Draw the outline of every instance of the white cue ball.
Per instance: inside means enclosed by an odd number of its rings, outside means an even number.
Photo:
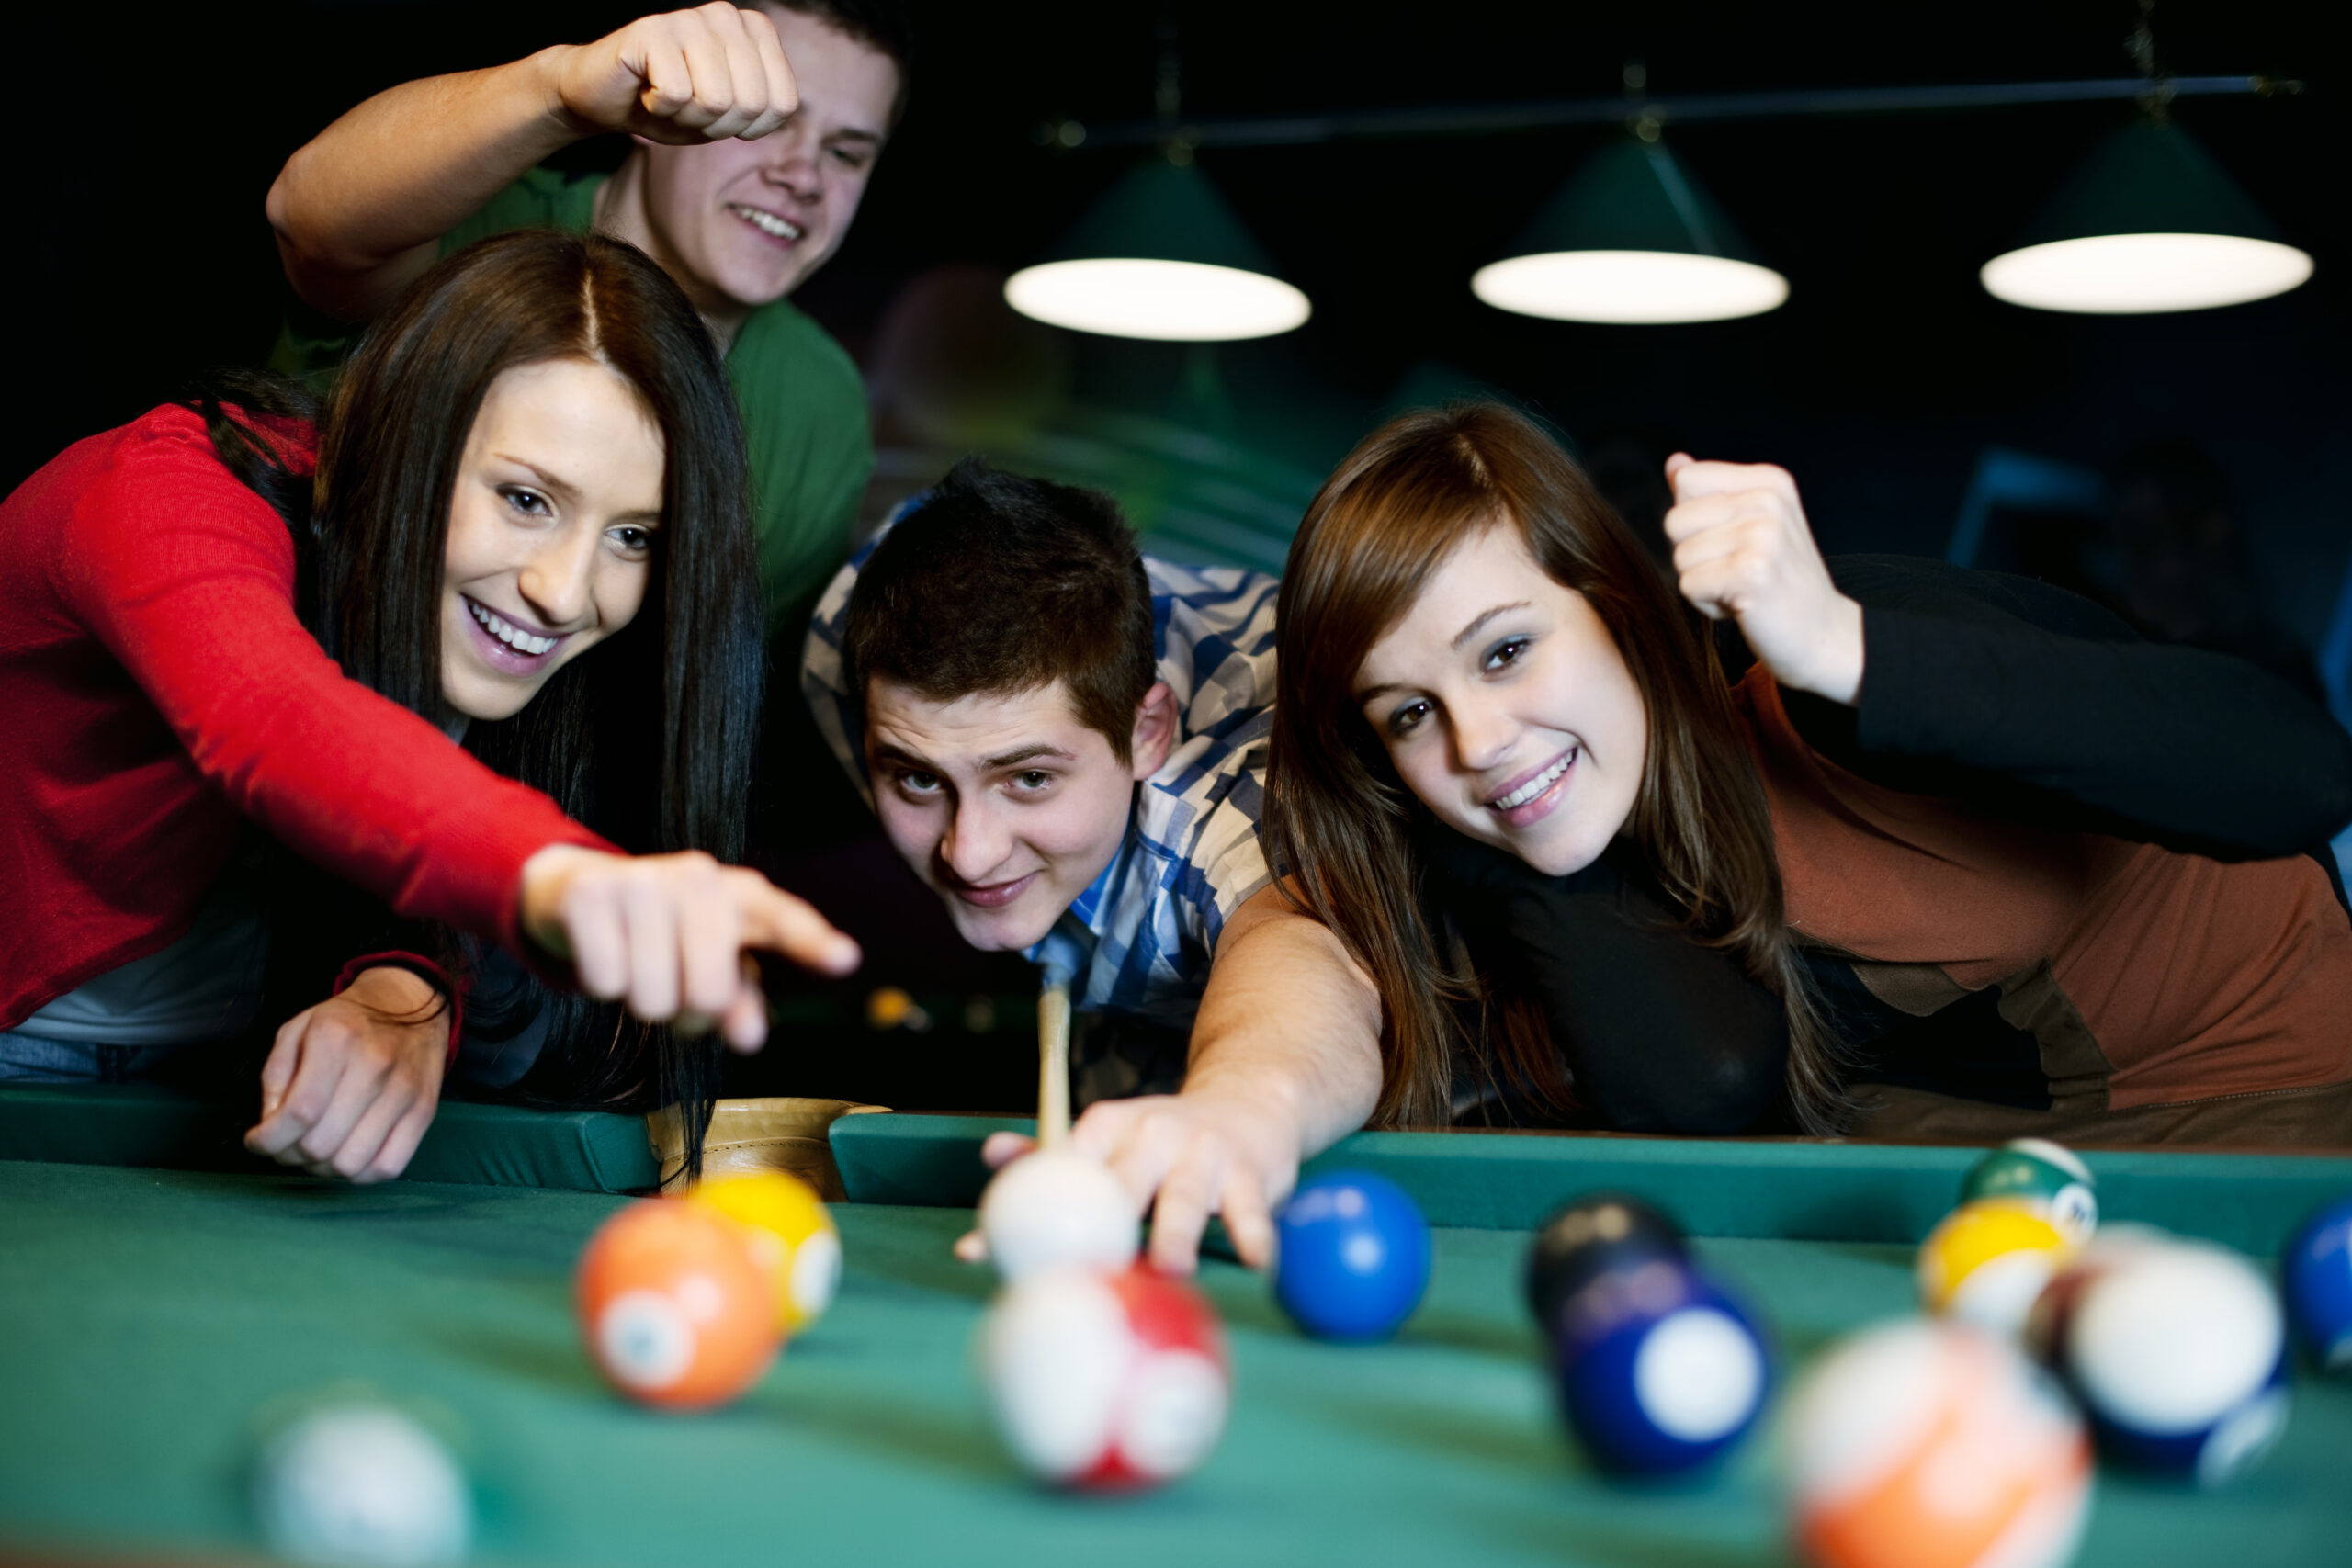
[[[275,1554],[308,1568],[435,1568],[465,1560],[472,1533],[471,1502],[463,1472],[444,1446],[413,1420],[395,1410],[368,1403],[331,1406],[299,1418],[275,1435],[263,1450],[256,1477],[255,1503],[263,1535]]]
[[[990,1258],[1005,1280],[1016,1280],[1056,1265],[1073,1264],[1106,1270],[1123,1269],[1132,1263],[1138,1250],[1140,1229],[1136,1204],[1119,1179],[1102,1164],[1069,1149],[1039,1150],[1019,1157],[997,1174],[983,1194],[978,1216]]]

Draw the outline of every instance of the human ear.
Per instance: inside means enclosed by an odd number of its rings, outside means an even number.
[[[1177,728],[1177,705],[1166,682],[1156,682],[1138,705],[1130,747],[1132,777],[1140,782],[1150,777],[1163,766],[1174,742]]]

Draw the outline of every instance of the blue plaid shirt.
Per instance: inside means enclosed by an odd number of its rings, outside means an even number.
[[[1224,922],[1271,879],[1259,842],[1274,688],[1276,579],[1237,569],[1184,567],[1145,557],[1144,563],[1152,592],[1158,671],[1179,707],[1179,736],[1163,767],[1137,786],[1127,834],[1107,866],[1026,957],[1073,975],[1072,997],[1079,1010],[1121,1013],[1189,1032]],[[870,542],[835,576],[819,606],[805,646],[801,684],[819,728],[871,806],[872,789],[864,760],[862,694],[849,694],[842,680],[842,626],[857,573],[875,547]]]

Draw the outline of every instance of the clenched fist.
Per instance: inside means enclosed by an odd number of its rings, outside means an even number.
[[[1810,532],[1792,477],[1775,466],[1702,462],[1678,452],[1665,467],[1677,502],[1663,519],[1681,593],[1712,619],[1734,618],[1753,652],[1782,685],[1850,705],[1858,700],[1864,663],[1862,607],[1837,589]]]
[[[584,131],[624,131],[657,142],[689,145],[734,138],[755,140],[779,129],[798,107],[798,90],[772,21],[765,14],[718,0],[695,9],[641,17],[604,39],[563,51],[556,65],[555,88],[560,111]]]

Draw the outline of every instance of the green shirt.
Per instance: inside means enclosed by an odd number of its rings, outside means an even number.
[[[863,382],[854,361],[822,328],[786,299],[755,309],[742,324],[724,358],[745,427],[763,600],[772,635],[790,635],[846,556],[874,458]],[[537,226],[582,234],[589,231],[603,175],[571,178],[543,167],[526,174],[441,240],[443,255],[492,234]],[[273,370],[320,385],[355,347],[359,330],[306,312],[288,321],[268,363]]]

